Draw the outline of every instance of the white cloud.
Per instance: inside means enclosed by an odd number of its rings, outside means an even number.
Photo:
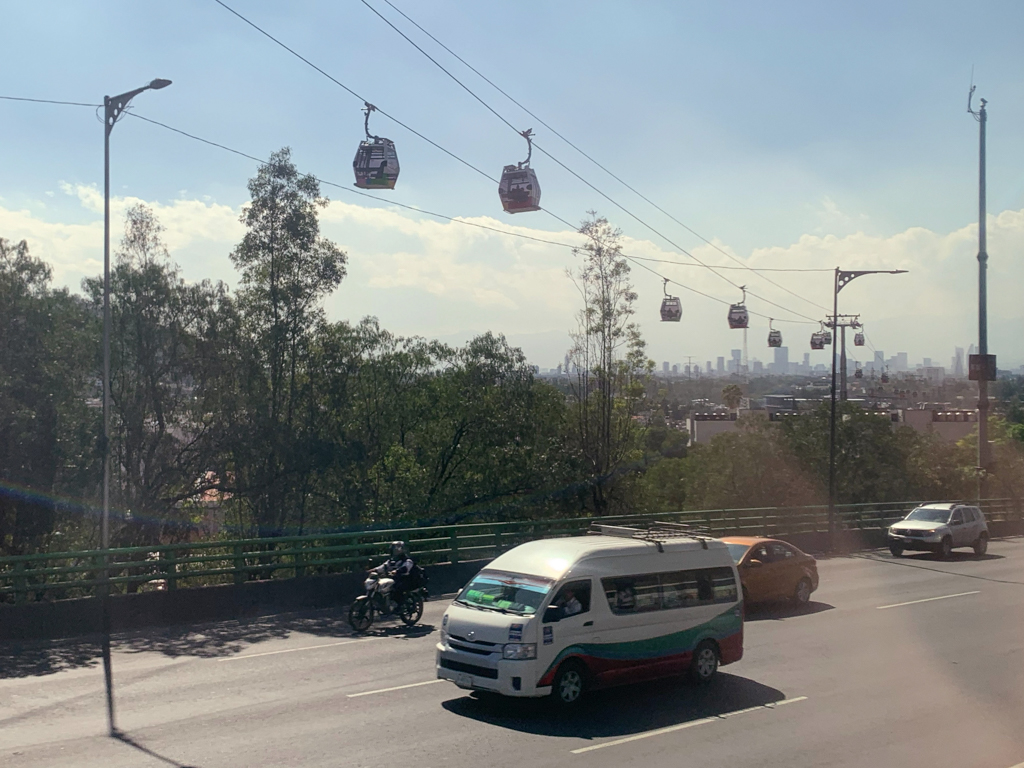
[[[862,233],[808,233],[789,245],[754,249],[749,255],[737,254],[721,241],[714,244],[752,268],[784,268],[822,271],[752,273],[745,270],[720,270],[721,277],[694,265],[690,258],[643,239],[624,238],[624,250],[631,255],[676,263],[642,263],[690,288],[720,299],[720,303],[675,286],[669,289],[683,298],[683,321],[677,325],[657,321],[663,286],[659,277],[634,263],[633,280],[640,294],[636,318],[641,323],[653,359],[681,363],[690,354],[701,364],[742,345],[742,335],[725,327],[726,304],[739,299],[739,291],[725,280],[750,287],[749,308],[756,313],[748,336],[749,358],[771,359],[765,340],[768,316],[775,317],[795,360],[803,355],[812,326],[785,321],[822,318],[831,305],[832,269],[908,269],[908,275],[865,276],[851,283],[841,294],[840,311],[861,313],[873,345],[890,355],[904,349],[915,361],[926,355],[945,365],[955,346],[966,346],[976,338],[977,227],[973,223],[944,234],[917,227],[884,237]],[[322,212],[322,232],[349,253],[349,276],[325,305],[332,318],[356,320],[371,313],[396,333],[457,338],[492,329],[519,340],[539,365],[556,365],[565,346],[579,298],[564,271],[575,264],[570,249],[513,237],[451,221],[439,221],[391,208],[371,208],[334,201]],[[56,282],[76,289],[82,277],[99,273],[102,261],[102,195],[95,187],[61,184],[60,189],[74,200],[74,208],[59,210],[60,196],[45,210],[0,208],[0,236],[13,240],[27,239],[34,254],[53,264]],[[237,209],[207,200],[177,199],[167,203],[149,202],[166,228],[165,239],[187,279],[211,278],[237,282],[228,255],[244,232]],[[1015,256],[1024,249],[1024,211],[1005,211],[989,219],[989,317],[991,345],[1004,366],[1024,361],[1024,344],[1018,332],[1024,313],[1018,294],[1024,279],[1024,264]],[[483,216],[463,221],[564,243],[579,242],[575,232],[548,232]],[[714,247],[701,242],[691,252],[707,265],[738,266]],[[120,196],[111,201],[115,248],[126,207],[141,200]],[[764,279],[768,278],[815,303],[800,300]],[[783,305],[775,308],[757,296]],[[811,361],[826,362],[823,352]]]

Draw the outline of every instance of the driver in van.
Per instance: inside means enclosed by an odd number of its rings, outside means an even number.
[[[571,587],[567,587],[563,593],[560,604],[563,618],[578,614],[582,612],[582,605]]]

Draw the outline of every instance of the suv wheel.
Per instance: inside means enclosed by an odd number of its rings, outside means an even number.
[[[894,542],[889,544],[889,549],[892,555],[897,558],[902,556],[904,552],[904,548],[902,544],[897,542]]]
[[[953,548],[953,542],[950,536],[944,537],[939,545],[936,553],[940,558],[945,559],[949,557]]]
[[[983,531],[973,545],[974,553],[979,556],[983,555],[987,552],[989,537],[987,533]]]

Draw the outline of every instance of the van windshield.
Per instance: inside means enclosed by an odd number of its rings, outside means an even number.
[[[456,599],[457,603],[477,608],[519,615],[534,615],[553,585],[553,581],[539,577],[495,571],[483,571],[476,576],[463,590]]]

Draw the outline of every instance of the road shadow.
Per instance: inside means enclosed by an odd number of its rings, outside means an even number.
[[[655,682],[632,685],[592,692],[575,711],[567,713],[553,711],[553,705],[545,700],[504,698],[498,696],[478,698],[468,695],[442,702],[442,707],[457,716],[533,735],[594,739],[628,735],[773,703],[787,698],[781,691],[746,678],[720,672],[717,679],[706,687],[686,683],[683,678],[669,678]]]
[[[148,748],[143,744],[132,738],[129,734],[119,731],[115,731],[112,738],[126,745],[131,747],[148,756],[162,762],[175,768],[200,768],[197,766],[181,763],[158,753]]]
[[[385,620],[361,635],[354,635],[344,612],[338,609],[324,609],[315,611],[216,622],[199,625],[157,628],[115,634],[110,642],[114,653],[157,653],[168,657],[223,658],[243,653],[269,640],[286,638],[297,633],[326,638],[375,637],[407,640],[427,636],[437,630],[432,624],[419,624],[409,627],[393,620]],[[48,675],[70,669],[96,666],[100,660],[100,638],[96,636],[60,640],[5,642],[0,644],[0,679]]]
[[[791,601],[785,601],[774,603],[764,603],[748,605],[746,609],[745,621],[782,620],[815,614],[835,609],[833,605],[812,600],[805,604],[801,605]]]

